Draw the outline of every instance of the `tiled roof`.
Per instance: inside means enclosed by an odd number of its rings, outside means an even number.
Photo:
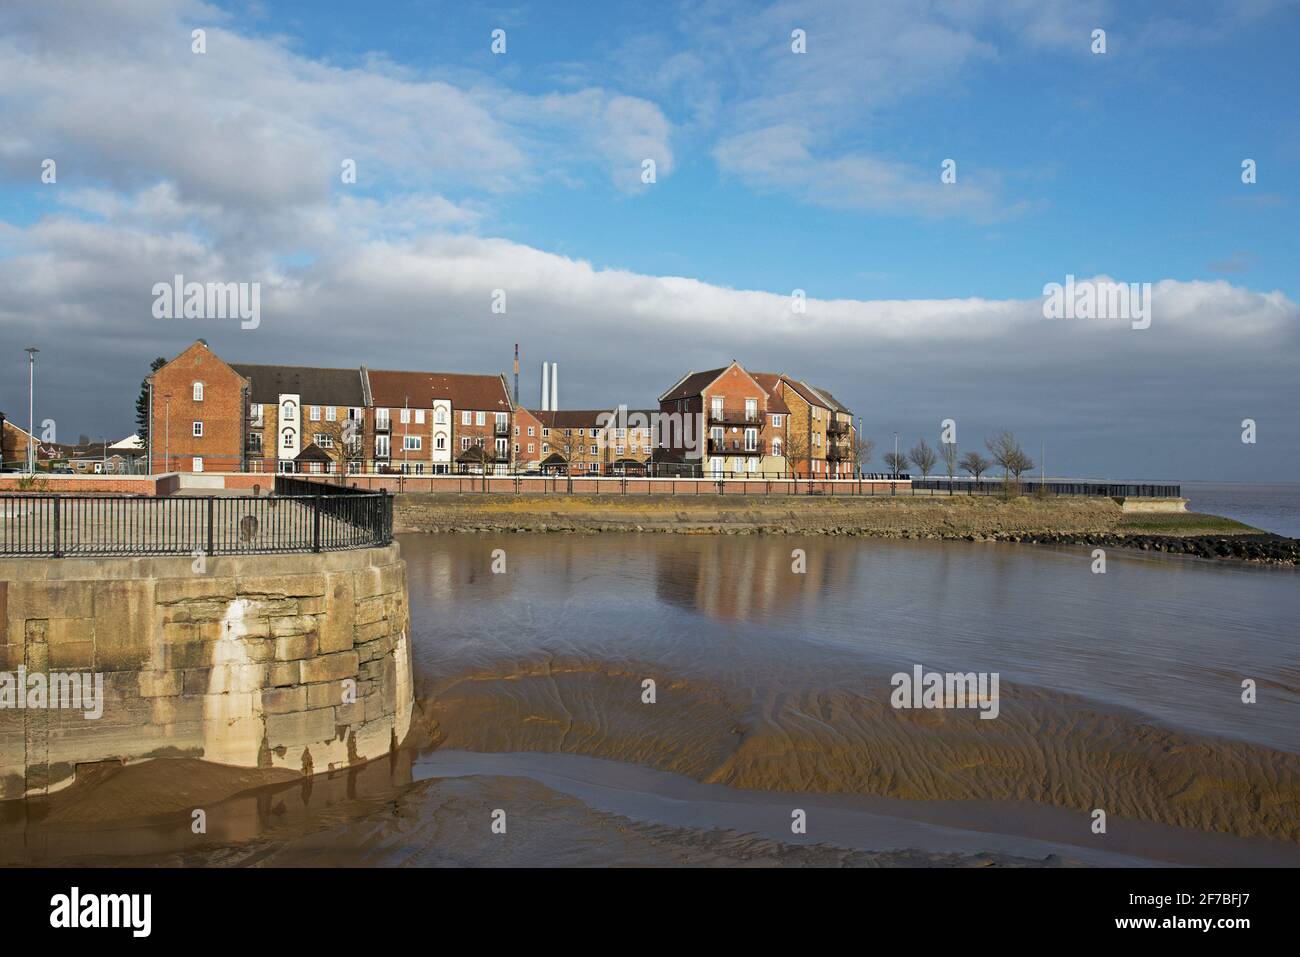
[[[707,371],[690,373],[668,392],[661,396],[661,401],[669,401],[699,395],[710,384],[731,367],[727,366]]]
[[[380,407],[400,408],[409,402],[411,407],[429,407],[434,399],[449,399],[456,410],[511,412],[512,406],[504,380],[500,375],[492,375],[381,370],[370,370],[369,377],[373,405]]]
[[[282,394],[296,394],[304,404],[346,407],[362,407],[364,403],[360,369],[356,368],[329,368],[277,365],[266,365],[231,363],[231,368],[251,383],[250,402],[275,405]]]

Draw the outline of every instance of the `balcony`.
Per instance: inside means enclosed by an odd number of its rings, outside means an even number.
[[[713,423],[743,426],[761,426],[763,419],[763,413],[756,411],[751,414],[743,411],[723,409],[719,412],[709,411],[709,421]]]
[[[828,423],[826,429],[827,433],[832,436],[841,436],[849,434],[851,427],[851,422],[837,419],[831,419]]]
[[[724,455],[761,456],[765,454],[765,441],[760,439],[748,445],[743,438],[732,438],[720,440],[709,438],[708,443],[708,451],[710,455]]]
[[[387,417],[381,418],[376,416],[374,424],[374,429],[376,433],[391,433],[391,418]]]
[[[510,428],[508,422],[504,423],[498,422],[494,424],[494,436],[499,437],[509,437],[510,433]]]

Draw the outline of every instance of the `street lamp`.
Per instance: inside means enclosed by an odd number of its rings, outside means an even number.
[[[165,393],[164,397],[165,401],[165,452],[164,473],[170,472],[169,449],[170,419],[170,405],[171,393]]]
[[[35,356],[40,350],[35,347],[27,347],[25,350],[29,356],[29,419],[28,442],[28,473],[34,475],[35,469],[34,430],[34,366]]]

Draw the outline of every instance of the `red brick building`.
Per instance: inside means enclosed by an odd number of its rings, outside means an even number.
[[[370,449],[370,462],[376,470],[406,471],[414,474],[455,472],[510,471],[513,406],[504,375],[368,370],[371,406],[368,423],[374,439]]]
[[[178,356],[148,377],[150,420],[148,459],[150,472],[244,471],[246,466],[245,450],[247,443],[246,413],[250,383],[211,351],[204,340],[198,340]]]
[[[679,464],[690,473],[710,475],[785,473],[787,466],[784,458],[788,409],[758,380],[734,360],[728,367],[687,374],[660,397],[660,414],[679,417],[682,428],[670,431],[666,448],[657,459],[666,465]]]

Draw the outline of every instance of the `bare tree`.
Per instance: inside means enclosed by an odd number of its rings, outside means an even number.
[[[886,452],[883,457],[884,463],[889,471],[896,476],[906,471],[908,462],[907,457],[900,453]]]
[[[972,451],[965,454],[961,459],[959,463],[960,468],[968,472],[972,477],[978,481],[982,475],[989,467],[991,463],[981,454],[976,451]]]
[[[855,433],[853,448],[853,453],[859,476],[863,473],[863,466],[870,462],[874,454],[876,443],[874,439]]]
[[[1004,431],[986,441],[986,446],[994,462],[1004,470],[1004,478],[1009,494],[1013,475],[1018,487],[1020,474],[1035,467],[1033,461],[1023,450],[1011,432]]]
[[[331,421],[327,420],[310,423],[314,442],[336,462],[340,482],[345,482],[350,463],[362,463],[365,453],[362,423],[358,420],[346,418]]]
[[[952,493],[952,483],[958,467],[958,450],[955,442],[946,442],[941,444],[940,454],[944,464],[948,479],[949,489],[950,496]]]
[[[930,447],[925,439],[921,438],[918,443],[908,452],[907,457],[917,468],[922,479],[932,471],[937,460],[934,450]]]

